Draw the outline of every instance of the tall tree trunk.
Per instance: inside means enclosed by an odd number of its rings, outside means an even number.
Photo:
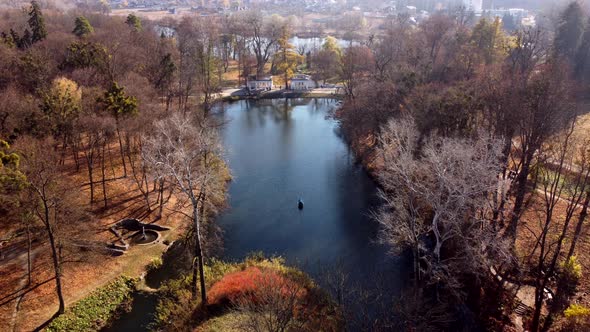
[[[54,236],[52,228],[51,228],[48,202],[43,198],[44,212],[44,222],[49,239],[50,245],[52,252],[52,257],[53,265],[55,273],[56,291],[58,296],[59,306],[58,310],[58,314],[63,314],[65,311],[65,303],[63,295],[61,280],[61,265],[59,259],[59,254],[57,250],[56,242]]]
[[[570,259],[574,254],[576,245],[579,239],[582,229],[585,220],[588,214],[588,207],[590,203],[590,191],[587,191],[586,195],[582,210],[580,213],[573,238],[567,255],[566,257],[566,261]]]
[[[30,228],[30,224],[28,221],[26,226],[27,240],[27,287],[31,285],[32,281],[32,274],[31,276],[32,268],[31,254],[32,248],[32,242]]]
[[[78,144],[75,143],[77,142],[73,142],[72,145],[72,154],[75,162],[76,168],[76,172],[79,172],[80,170],[80,163],[78,151]]]
[[[121,158],[124,172],[123,177],[127,177],[127,173],[126,164],[124,156],[124,150],[120,133],[118,121],[117,122],[116,130],[117,134],[119,143]]]
[[[59,165],[63,165],[65,162],[65,158],[67,150],[67,134],[65,134],[63,135],[62,144],[62,148],[59,161]]]
[[[201,242],[200,225],[199,220],[198,199],[193,201],[193,212],[194,226],[196,234],[195,253],[195,257],[197,261],[198,267],[193,261],[193,297],[197,297],[196,282],[196,273],[197,267],[199,271],[201,294],[201,302],[204,306],[207,302],[205,285],[204,266],[203,259]]]
[[[159,184],[159,195],[158,193],[159,199],[159,208],[158,217],[160,218],[162,217],[164,202],[164,187],[165,183],[163,179],[160,179]]]
[[[530,172],[530,167],[533,157],[534,150],[529,148],[525,155],[525,159],[523,163],[522,169],[518,175],[517,180],[517,185],[515,197],[515,201],[509,226],[506,234],[511,240],[513,245],[516,240],[517,227],[521,216],[523,206],[526,193],[526,189],[528,181],[528,176]]]
[[[499,220],[500,223],[500,227],[503,227],[503,211],[506,200],[506,194],[505,189],[503,183],[500,187],[499,200],[495,194],[494,199],[495,200],[498,199],[498,204],[497,206],[494,201],[493,221],[494,227]],[[511,150],[512,144],[512,137],[514,133],[511,130],[504,138],[504,145],[502,149],[502,155],[501,162],[503,171],[502,172],[502,180],[506,180],[507,175],[508,171],[508,162]]]
[[[101,161],[102,186],[103,193],[104,207],[105,208],[107,208],[108,203],[107,202],[106,179],[106,170],[105,159],[105,155],[106,137],[104,142],[103,140],[102,148]]]
[[[115,167],[112,154],[110,148],[110,144],[107,143],[108,148],[107,149],[109,158],[109,163],[112,176],[112,179],[116,179],[116,176]]]
[[[178,110],[180,111],[182,110],[183,90],[183,73],[184,69],[183,64],[183,54],[180,55],[179,64],[179,73],[178,78],[179,82],[178,95]]]
[[[171,93],[168,88],[166,98],[165,104],[166,102],[166,113],[168,113],[169,112],[172,100],[172,93]]]
[[[92,160],[93,156],[87,156],[87,160],[88,172],[90,188],[90,203],[92,204],[94,201],[94,190],[93,171],[93,162]]]

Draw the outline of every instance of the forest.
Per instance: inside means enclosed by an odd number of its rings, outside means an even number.
[[[131,305],[133,292],[147,289],[157,297],[155,317],[148,329],[160,331],[387,331],[391,330],[424,331],[581,331],[590,329],[588,210],[590,203],[590,158],[587,109],[590,78],[590,14],[578,1],[562,6],[555,19],[534,27],[504,27],[501,18],[464,16],[461,12],[436,12],[417,26],[405,15],[390,15],[379,29],[352,35],[345,43],[325,34],[319,47],[292,44],[297,29],[296,18],[268,15],[252,9],[225,16],[190,16],[152,21],[133,14],[118,16],[79,10],[62,11],[32,2],[23,10],[2,9],[0,24],[0,328],[13,331],[44,329],[49,331],[102,330]],[[388,289],[388,280],[375,280],[370,290],[344,283],[345,275],[335,269],[320,277],[269,253],[253,253],[240,262],[223,261],[224,232],[215,219],[228,208],[228,188],[234,179],[221,133],[223,103],[237,99],[258,99],[259,95],[229,93],[243,88],[250,79],[271,75],[286,101],[291,79],[304,73],[318,84],[338,87],[326,97],[339,100],[329,115],[358,161],[378,186],[379,205],[369,215],[378,228],[377,242],[386,247],[390,257],[404,258],[402,291]],[[175,271],[156,291],[145,282],[156,271]],[[166,235],[153,246],[130,245],[156,230]]]

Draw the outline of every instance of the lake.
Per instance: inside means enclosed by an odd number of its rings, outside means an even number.
[[[289,39],[289,43],[291,43],[297,51],[301,47],[305,47],[306,51],[318,50],[322,48],[326,38],[322,37],[304,38],[300,38],[296,36]],[[354,41],[354,42],[342,39],[336,39],[336,43],[343,49],[347,48],[351,45],[358,45],[358,42]]]
[[[329,99],[269,99],[265,100],[246,100],[222,104],[215,112],[225,123],[220,133],[234,178],[229,187],[229,207],[216,220],[224,232],[224,260],[241,260],[253,251],[284,257],[288,263],[299,267],[317,279],[321,285],[326,271],[339,271],[348,275],[348,285],[368,289],[374,287],[376,276],[385,276],[384,282],[396,293],[400,285],[399,263],[388,256],[384,247],[375,243],[378,226],[369,215],[378,205],[376,185],[356,160],[339,133],[338,123],[328,116],[337,105],[337,101]],[[133,298],[133,310],[122,315],[103,331],[144,331],[155,313],[156,295],[137,291]],[[298,210],[298,199],[304,200],[304,209]]]
[[[367,271],[379,266],[387,259],[384,248],[375,244],[377,225],[369,216],[377,203],[375,184],[365,171],[355,160],[345,141],[340,137],[338,123],[327,116],[336,106],[338,101],[327,99],[270,99],[257,101],[247,100],[226,104],[220,112],[226,123],[221,133],[223,142],[227,150],[227,160],[235,178],[229,189],[229,209],[216,220],[225,233],[225,259],[240,259],[254,251],[283,256],[289,262],[304,266],[313,271],[313,265],[321,265],[341,263],[351,270]],[[298,210],[297,204],[299,197],[304,201],[304,210]]]

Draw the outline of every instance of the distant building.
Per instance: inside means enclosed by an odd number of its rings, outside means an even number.
[[[411,16],[415,16],[417,13],[417,7],[413,6],[404,6],[400,11],[400,13],[406,14]]]
[[[273,83],[272,76],[260,76],[252,75],[247,78],[247,82],[246,87],[247,85],[248,90],[252,91],[257,90],[271,90],[273,87]]]
[[[481,13],[483,10],[483,0],[463,0],[463,4],[467,9],[468,10],[477,13]]]
[[[530,14],[527,10],[520,8],[511,8],[505,9],[501,9],[492,9],[486,12],[493,17],[505,18],[507,16],[511,16],[516,26],[535,26],[535,17]]]
[[[308,90],[316,88],[316,84],[314,80],[309,75],[305,75],[299,74],[300,75],[295,75],[291,80],[290,88],[293,90]]]

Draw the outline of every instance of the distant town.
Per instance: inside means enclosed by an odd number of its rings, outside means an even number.
[[[329,26],[336,23],[329,18],[338,16],[342,20],[342,14],[347,12],[350,17],[361,18],[369,22],[371,27],[379,27],[380,21],[390,16],[407,15],[410,23],[417,24],[427,19],[435,12],[453,13],[461,11],[476,18],[481,17],[499,17],[504,21],[509,20],[509,26],[535,26],[535,13],[529,9],[497,6],[492,3],[484,4],[484,0],[446,0],[442,1],[430,0],[402,0],[380,1],[372,0],[368,1],[326,0],[134,0],[98,0],[104,10],[116,15],[126,15],[130,12],[136,12],[144,16],[157,19],[167,16],[175,16],[192,15],[205,16],[228,15],[234,12],[247,10],[255,8],[282,15],[292,15],[311,18],[309,23]]]

